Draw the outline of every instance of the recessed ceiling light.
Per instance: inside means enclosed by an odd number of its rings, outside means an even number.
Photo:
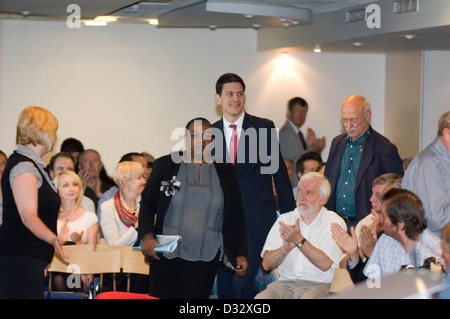
[[[150,25],[155,25],[156,27],[159,23],[158,19],[149,19],[148,22]]]
[[[320,46],[317,44],[313,50],[315,53],[321,53],[322,52]]]
[[[404,35],[405,39],[410,40],[411,40],[416,36],[414,35]]]
[[[99,16],[94,19],[96,21],[113,22],[117,21],[118,19],[116,17],[108,16]]]
[[[360,42],[353,42],[353,45],[358,48],[359,47],[363,44]]]
[[[87,26],[106,26],[107,24],[107,23],[103,21],[89,20],[90,21],[86,21],[83,23]]]

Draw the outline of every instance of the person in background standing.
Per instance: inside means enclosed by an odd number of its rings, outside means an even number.
[[[237,177],[239,182],[248,232],[249,265],[247,273],[243,278],[219,269],[217,277],[218,294],[219,298],[234,299],[253,299],[258,290],[255,280],[261,261],[260,255],[266,236],[277,217],[277,208],[273,185],[275,186],[281,213],[292,211],[295,207],[295,200],[293,195],[291,182],[280,151],[274,123],[269,120],[251,115],[244,111],[246,99],[244,82],[238,74],[228,73],[219,77],[216,83],[216,93],[215,98],[217,105],[221,106],[223,113],[223,118],[213,124],[213,127],[219,130],[221,139],[217,138],[216,155],[221,151],[222,159],[235,164]],[[268,162],[264,157],[270,157]]]
[[[333,210],[346,220],[349,229],[370,213],[371,207],[370,199],[372,192],[372,183],[375,178],[386,173],[394,173],[403,177],[402,161],[398,153],[397,147],[386,138],[374,130],[370,125],[371,113],[371,106],[368,100],[360,95],[351,95],[344,100],[341,107],[341,122],[347,132],[334,138],[331,145],[324,174],[330,182],[332,189],[330,197],[326,206],[329,210]]]
[[[450,222],[450,110],[441,115],[438,121],[438,132],[435,140],[413,159],[406,170],[402,183],[403,188],[408,189],[417,194],[423,203],[426,217],[429,229],[439,237],[443,227]]]
[[[287,108],[286,121],[279,131],[279,140],[281,152],[284,158],[290,158],[295,165],[302,154],[310,151],[317,152],[319,155],[325,146],[325,137],[317,138],[315,132],[310,128],[307,129],[306,136],[301,130],[302,127],[306,119],[309,106],[306,100],[300,97],[294,97],[288,101]],[[293,187],[297,186],[300,177],[294,176],[292,183]]]

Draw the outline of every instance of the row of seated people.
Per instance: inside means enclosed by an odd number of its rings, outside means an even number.
[[[100,228],[107,244],[122,246],[132,246],[136,244],[138,233],[138,220],[135,213],[139,208],[140,195],[149,176],[148,164],[142,154],[136,152],[125,154],[120,160],[112,175],[112,183],[104,183],[109,188],[103,187],[104,192],[98,198],[94,197],[90,198],[84,195],[86,187],[79,175],[75,173],[75,162],[69,153],[62,152],[53,156],[47,168],[48,173],[58,189],[61,200],[61,209],[58,217],[57,232],[66,244],[87,244],[96,245],[99,237]],[[375,274],[370,274],[368,265],[382,265],[378,270],[383,275],[390,274],[398,270],[399,263],[406,266],[411,259],[410,252],[400,249],[401,245],[406,248],[405,238],[397,238],[390,236],[381,237],[386,227],[386,217],[383,218],[381,197],[392,188],[401,188],[401,177],[391,173],[382,175],[373,181],[371,203],[373,208],[370,214],[353,229],[349,232],[336,222],[331,225],[332,237],[345,253],[339,263],[341,268],[348,268],[355,284]],[[415,246],[415,253],[423,254],[421,261],[433,256],[425,265],[415,265],[430,268],[434,271],[442,271],[442,266],[440,261],[441,249],[445,249],[445,245],[440,246],[438,238],[429,235],[425,226],[427,222],[420,218],[420,214],[411,214],[411,216],[402,216],[402,221],[406,226],[405,233],[414,233],[419,239],[419,246]],[[307,172],[304,164],[314,164],[314,170],[320,170],[321,159],[315,154],[306,154],[301,161],[299,178]],[[134,275],[131,291],[143,293],[148,293],[148,279],[140,275]],[[275,268],[269,275],[262,275],[260,270],[258,283],[261,291],[270,283],[279,277]],[[57,290],[68,290],[64,275],[60,274],[54,278],[53,287]],[[96,151],[89,150],[85,153],[91,163],[101,163],[100,156]],[[112,277],[106,277],[104,290],[110,290],[112,286]],[[412,207],[419,209],[420,204],[414,201],[414,197],[410,196],[408,200]],[[125,281],[119,275],[118,280],[118,290],[123,290]],[[384,239],[373,251],[380,237]],[[99,175],[100,171],[94,164],[94,171]],[[267,298],[268,290],[261,295]],[[396,263],[391,262],[394,257],[399,261]],[[411,222],[408,218],[416,220]]]
[[[101,163],[98,153],[98,160],[92,159],[88,163],[91,168],[87,170],[81,169],[84,159],[83,153],[79,158],[79,174],[60,172],[55,182],[61,198],[61,217],[58,221],[58,235],[65,241],[82,244],[96,239],[90,239],[89,228],[98,229],[99,224],[106,240],[114,241],[114,235],[128,234],[134,239],[125,245],[134,245],[138,234],[138,220],[135,213],[139,208],[139,196],[144,188],[146,171],[148,172],[146,163],[137,164],[131,167],[134,161],[126,160],[118,164],[113,174],[113,183],[103,182],[99,185],[99,176],[96,182],[90,185],[91,171],[95,171],[95,163]],[[328,239],[329,248],[335,252],[332,260],[334,264],[341,262],[342,250],[347,253],[349,266],[353,269],[358,260],[355,260],[357,256],[367,259],[367,254],[362,254],[363,248],[358,251],[358,240],[362,245],[363,239],[358,238],[357,232],[367,235],[372,229],[372,238],[377,240],[368,262],[374,261],[383,275],[391,272],[383,273],[383,260],[388,259],[392,264],[392,256],[399,257],[398,244],[409,257],[411,244],[422,241],[426,251],[419,260],[426,256],[438,258],[441,252],[439,240],[428,234],[420,201],[414,194],[405,190],[400,192],[388,191],[383,195],[382,202],[387,202],[379,217],[368,217],[368,226],[353,230],[348,234],[345,224],[338,218],[328,218],[332,232],[326,227],[324,235],[318,237]],[[305,174],[298,185],[298,207],[293,212],[281,215],[280,220],[275,223],[267,238],[266,244],[262,253],[262,265],[265,272],[278,267],[282,275],[293,271],[292,277],[299,276],[298,269],[285,268],[284,258],[272,259],[268,253],[274,251],[272,240],[289,243],[289,253],[295,246],[304,254],[296,254],[305,257],[315,250],[309,250],[314,246],[319,246],[312,237],[306,238],[299,230],[299,207],[311,208],[311,223],[322,209],[329,195],[321,185],[329,183],[322,174]],[[78,195],[82,189],[91,190],[95,195],[93,208],[99,207],[96,215],[84,213],[85,209],[81,209],[91,224],[86,230],[70,232],[71,217],[77,216],[77,210],[84,206],[76,205],[75,194],[70,188],[78,188]],[[379,248],[380,260],[374,258],[377,245],[385,241],[383,235],[378,238],[378,232],[374,231],[377,224],[382,224],[384,233],[389,237],[391,250]],[[405,216],[414,219],[413,223],[403,219],[405,215],[393,220],[395,213],[401,211],[400,202],[403,206],[405,202],[416,211],[416,216]],[[263,298],[275,297],[278,292],[275,285],[270,285],[260,293]],[[326,266],[317,268],[328,276],[332,275],[334,268]],[[402,224],[414,224],[414,231],[397,225]],[[66,176],[72,177],[73,181],[62,183],[60,179]],[[306,196],[313,194],[319,194],[308,203]],[[320,293],[313,292],[310,296],[317,297],[324,296]],[[102,196],[107,196],[109,189],[111,198],[102,200]],[[97,152],[88,149],[84,155]],[[285,284],[284,280],[278,280],[277,284]],[[320,291],[328,292],[327,286]],[[108,204],[110,209],[112,213],[108,215]],[[401,265],[406,259],[400,258]],[[305,211],[301,216],[305,221]],[[363,272],[365,276],[370,276],[368,272]],[[59,188],[66,186],[66,191]],[[388,214],[390,208],[394,213]],[[123,227],[123,233],[118,229]],[[386,252],[391,251],[391,256]]]

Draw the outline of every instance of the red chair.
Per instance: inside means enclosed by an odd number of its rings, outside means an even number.
[[[114,291],[110,291],[108,292],[104,292],[97,295],[96,295],[95,299],[158,299],[160,298],[153,297],[148,295],[135,293],[126,292]]]

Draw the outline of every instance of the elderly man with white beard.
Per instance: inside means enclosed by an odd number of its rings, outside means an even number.
[[[331,224],[336,223],[346,230],[346,222],[334,212],[327,210],[324,206],[328,199],[330,192],[330,185],[327,179],[319,173],[312,172],[303,175],[298,184],[298,193],[297,206],[295,210],[281,215],[271,228],[261,254],[263,258],[262,266],[266,272],[277,267],[280,275],[280,279],[272,283],[254,298],[261,299],[298,299],[321,298],[327,295],[336,269],[343,253],[333,238],[331,232]]]

